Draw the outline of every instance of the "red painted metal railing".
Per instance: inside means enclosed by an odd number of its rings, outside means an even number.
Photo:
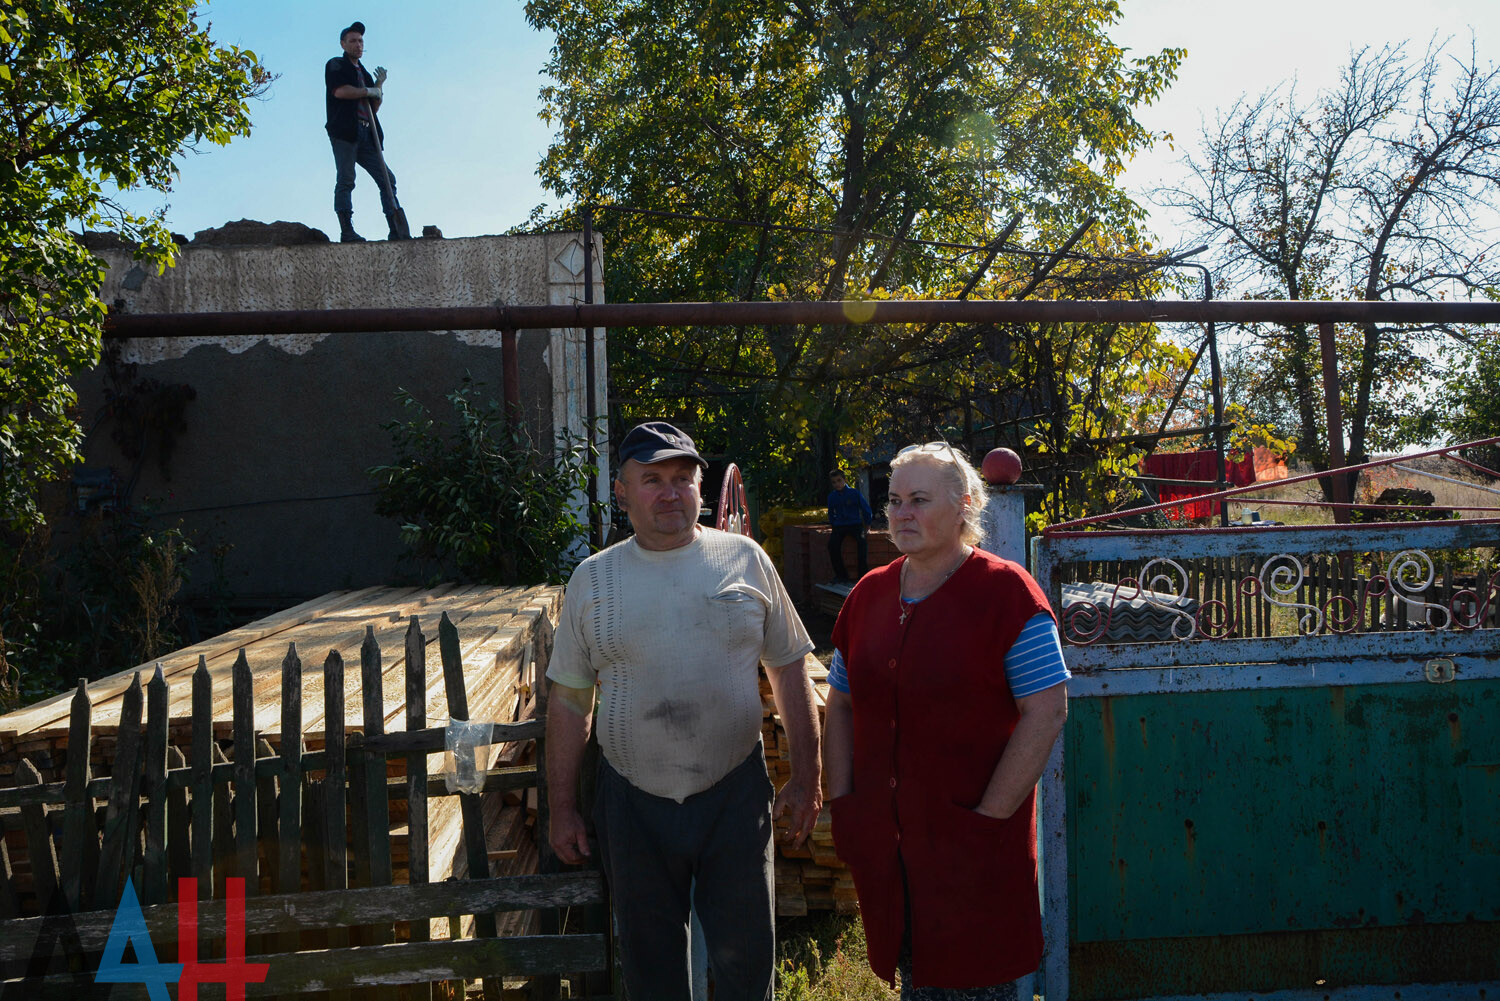
[[[1500,478],[1500,473],[1462,458],[1454,453],[1473,448],[1500,444],[1500,436],[1405,455],[1401,455],[1336,469],[1257,483],[1165,502],[1095,515],[1051,525],[1043,529],[1043,535],[1053,535],[1080,530],[1086,527],[1123,518],[1177,509],[1186,505],[1237,497],[1258,491],[1278,489],[1293,484],[1336,477],[1375,468],[1394,465],[1432,456],[1441,456],[1482,473]],[[1351,502],[1271,499],[1255,498],[1255,504],[1328,508],[1334,510],[1362,509],[1412,511],[1411,506]],[[1458,505],[1443,505],[1446,509],[1458,511],[1485,512],[1493,516],[1500,515],[1500,506]],[[1133,535],[1155,531],[1170,534],[1180,533],[1183,529],[1131,529]]]

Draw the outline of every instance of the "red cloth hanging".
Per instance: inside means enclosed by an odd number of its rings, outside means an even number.
[[[1217,453],[1209,449],[1190,452],[1152,454],[1143,461],[1143,471],[1146,475],[1172,480],[1201,480],[1208,484],[1202,488],[1178,485],[1162,485],[1159,489],[1159,499],[1163,503],[1214,493],[1213,483],[1217,478]],[[1257,482],[1253,453],[1247,453],[1237,460],[1226,455],[1226,479],[1231,486],[1244,486]],[[1163,511],[1169,520],[1193,520],[1209,518],[1219,513],[1219,500],[1209,500],[1182,504]]]

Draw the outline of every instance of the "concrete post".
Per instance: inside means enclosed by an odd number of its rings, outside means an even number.
[[[981,465],[981,473],[989,486],[990,496],[981,517],[983,536],[980,548],[1025,567],[1027,560],[1025,540],[1025,492],[1036,487],[1017,483],[1022,471],[1021,460],[1015,452],[1006,448],[995,448],[986,455]]]
[[[1025,488],[1015,485],[991,485],[989,498],[981,518],[983,533],[982,549],[1025,567],[1027,563],[1025,540]]]

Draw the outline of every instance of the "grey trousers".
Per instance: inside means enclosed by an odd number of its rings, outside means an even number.
[[[679,803],[640,791],[619,775],[601,755],[594,810],[601,859],[613,902],[617,947],[628,996],[634,1001],[690,1001],[689,911],[695,911],[704,931],[716,1001],[767,1001],[771,996],[775,961],[773,848],[770,809],[774,790],[767,775],[762,748],[758,742],[748,758],[714,786]]]

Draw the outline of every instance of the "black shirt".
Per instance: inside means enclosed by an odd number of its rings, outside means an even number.
[[[328,60],[325,67],[326,100],[327,114],[326,129],[330,137],[350,142],[357,141],[359,101],[341,99],[334,96],[335,90],[344,85],[365,88],[374,86],[374,80],[362,65],[356,66],[345,54]],[[383,146],[383,135],[376,116],[377,141]]]

